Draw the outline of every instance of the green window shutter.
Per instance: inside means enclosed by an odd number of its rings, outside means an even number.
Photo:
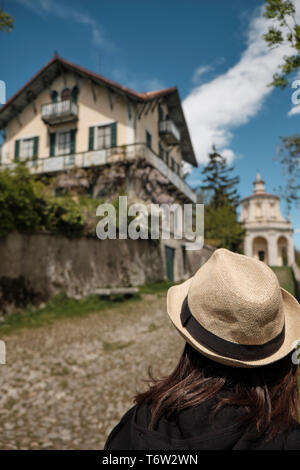
[[[73,102],[77,103],[78,93],[78,87],[76,86],[74,86],[71,93],[72,98]]]
[[[15,148],[14,159],[15,161],[19,161],[19,157],[20,145],[20,140],[16,140],[15,143]]]
[[[56,134],[54,133],[50,133],[50,156],[54,156],[55,154],[55,142]]]
[[[53,103],[56,103],[58,100],[58,94],[56,90],[53,90],[51,94],[51,98]]]
[[[89,127],[89,139],[88,150],[90,151],[94,149],[94,127]]]
[[[117,145],[117,123],[115,122],[111,124],[111,147],[116,147]]]
[[[33,160],[36,160],[38,157],[38,151],[39,137],[37,136],[35,137],[34,137],[33,154]]]
[[[71,129],[70,134],[70,154],[74,154],[75,152],[76,142],[75,135],[76,131],[75,129]]]

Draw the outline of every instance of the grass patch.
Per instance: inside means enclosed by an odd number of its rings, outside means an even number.
[[[126,348],[131,345],[134,344],[134,341],[122,342],[123,341],[118,341],[116,342],[103,342],[103,350],[106,352],[111,352],[116,350],[120,350]]]
[[[23,310],[19,310],[15,312],[5,315],[3,323],[0,323],[0,337],[14,332],[16,329],[25,328],[39,327],[51,324],[56,320],[69,317],[83,316],[92,313],[100,312],[106,310],[126,304],[132,303],[142,299],[142,295],[149,294],[159,294],[167,291],[174,283],[167,281],[162,281],[144,285],[139,287],[139,293],[131,296],[125,295],[118,295],[107,297],[103,297],[96,295],[91,295],[79,300],[67,297],[65,294],[60,294],[54,297],[42,308],[35,308],[31,306]]]
[[[103,299],[96,295],[92,295],[79,300],[70,298],[63,294],[53,297],[44,308],[39,309],[35,309],[31,306],[24,310],[15,312],[7,315],[4,318],[4,322],[0,324],[0,337],[5,334],[8,334],[19,328],[38,327],[51,324],[58,319],[70,317],[83,316],[91,313],[100,312],[104,310],[110,309],[122,304],[127,303],[135,302],[140,299],[140,295],[136,295],[125,299],[119,297],[115,300],[109,299]]]
[[[164,292],[174,285],[176,284],[176,283],[166,280],[162,281],[146,284],[142,286],[139,287],[140,293],[143,294],[154,294],[162,292]]]
[[[294,296],[295,296],[295,288],[293,276],[292,272],[292,268],[287,266],[283,266],[279,267],[271,267],[271,268],[276,275],[278,279],[280,286],[286,290]]]

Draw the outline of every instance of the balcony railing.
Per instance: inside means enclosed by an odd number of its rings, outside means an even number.
[[[167,143],[171,144],[175,144],[179,142],[180,140],[180,132],[175,124],[172,120],[164,120],[159,122],[159,132],[160,136],[164,137]]]
[[[78,113],[78,107],[76,103],[70,99],[58,102],[54,102],[42,105],[42,117],[43,121],[49,124],[53,124],[63,122],[65,122],[77,119]]]
[[[196,196],[194,192],[182,178],[178,175],[160,158],[150,149],[144,144],[133,144],[125,147],[118,147],[107,149],[90,151],[68,155],[57,156],[46,158],[42,158],[32,161],[27,161],[26,165],[30,168],[31,173],[36,174],[56,172],[66,170],[73,167],[84,168],[95,166],[99,166],[124,160],[133,160],[139,158],[143,158],[167,178],[170,183],[190,200],[196,203]],[[14,163],[6,165],[0,165],[0,169],[9,168],[13,169],[17,164]]]

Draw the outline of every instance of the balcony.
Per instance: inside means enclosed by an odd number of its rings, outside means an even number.
[[[42,118],[44,122],[51,125],[70,121],[77,120],[78,114],[78,108],[77,104],[70,99],[58,102],[54,102],[42,105]]]
[[[119,147],[108,149],[88,151],[69,155],[64,155],[45,158],[40,158],[36,160],[26,162],[26,166],[29,167],[31,173],[37,174],[57,172],[69,169],[75,166],[79,168],[87,168],[95,166],[100,166],[126,160],[134,160],[139,158],[143,158],[155,168],[164,176],[169,180],[170,185],[175,188],[193,202],[196,202],[196,194],[182,178],[178,175],[150,149],[144,144],[132,144],[125,147]],[[4,164],[0,165],[0,170],[7,168],[14,169],[16,166],[15,162],[10,164]]]
[[[164,120],[159,122],[159,135],[164,138],[167,144],[178,144],[180,140],[180,132],[172,120]]]

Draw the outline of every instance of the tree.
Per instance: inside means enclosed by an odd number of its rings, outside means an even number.
[[[268,85],[284,88],[288,85],[288,77],[293,73],[299,70],[300,66],[300,26],[296,21],[296,8],[294,4],[291,0],[266,0],[264,16],[270,20],[272,24],[264,38],[269,47],[277,47],[282,44],[287,44],[291,46],[292,54],[283,57],[283,62],[280,66],[280,73],[273,74],[273,81]],[[300,135],[292,135],[294,136],[281,137],[281,143],[279,149],[278,158],[281,163],[286,180],[285,188],[279,188],[287,204],[289,210],[293,203],[297,203],[300,199]]]
[[[13,28],[14,23],[14,19],[11,15],[6,12],[1,8],[0,9],[0,31],[7,32],[11,31]]]
[[[300,200],[300,134],[290,136],[286,137],[281,137],[281,142],[278,154],[278,158],[282,165],[284,174],[286,178],[287,182],[285,189],[281,187],[280,190],[287,204],[288,209],[289,211],[293,203],[298,204]]]
[[[239,176],[231,176],[232,171],[234,170],[234,166],[228,166],[225,158],[219,154],[214,145],[211,153],[209,155],[209,161],[201,173],[205,176],[204,183],[201,187],[202,191],[209,193],[211,197],[210,202],[213,206],[218,207],[222,206],[228,202],[231,205],[236,208],[239,203],[239,196],[237,190],[237,186],[239,182]]]
[[[286,43],[292,47],[293,51],[290,55],[283,57],[283,62],[280,66],[280,73],[275,73],[273,76],[273,80],[270,86],[274,86],[284,88],[288,85],[288,81],[287,77],[292,73],[298,70],[300,66],[300,27],[297,23],[295,17],[296,9],[294,3],[290,0],[266,0],[264,16],[269,19],[272,23],[267,33],[263,36],[269,47],[273,48]]]
[[[245,232],[242,226],[237,220],[237,216],[235,208],[227,202],[222,206],[216,207],[212,205],[205,205],[204,234],[206,242],[220,248],[226,248],[232,251],[241,251],[241,246],[244,238]]]
[[[239,196],[237,190],[237,186],[239,182],[239,176],[231,176],[234,166],[228,166],[225,158],[217,152],[214,146],[213,151],[209,155],[209,162],[203,169],[202,173],[205,177],[203,184],[197,193],[199,202],[205,203],[205,216],[204,233],[206,241],[219,247],[227,248],[233,251],[239,251],[244,237],[244,229],[237,220],[237,216],[236,209],[239,203]]]

